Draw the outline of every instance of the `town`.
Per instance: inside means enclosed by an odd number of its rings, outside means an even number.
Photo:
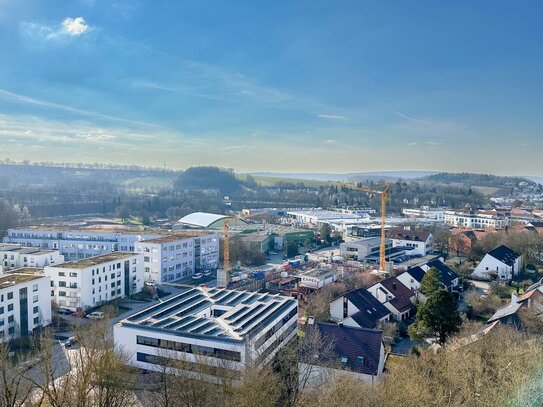
[[[66,406],[84,395],[57,391],[56,387],[82,386],[95,397],[118,397],[120,405],[194,405],[190,401],[166,402],[169,397],[181,397],[175,386],[183,386],[183,397],[190,398],[189,390],[209,393],[203,405],[229,400],[226,393],[241,397],[262,379],[274,383],[263,396],[283,405],[298,405],[330,392],[330,382],[365,388],[357,397],[375,397],[381,403],[393,403],[388,385],[424,354],[441,359],[468,352],[477,344],[508,339],[520,347],[526,336],[543,333],[543,214],[541,187],[521,180],[515,195],[481,198],[487,202],[480,207],[455,208],[436,204],[416,207],[416,198],[391,211],[387,202],[393,184],[336,183],[332,188],[372,198],[373,207],[340,206],[293,208],[243,208],[235,210],[229,197],[224,197],[224,213],[192,212],[176,219],[153,217],[146,222],[121,204],[112,215],[58,217],[34,220],[30,209],[2,200],[2,218],[7,226],[0,248],[0,338],[3,343],[3,391],[26,404],[39,400]],[[106,365],[84,378],[86,370],[109,359],[124,384],[121,389],[96,381],[112,379]],[[496,398],[504,388],[491,390],[488,397]],[[521,199],[528,186],[532,196]],[[532,363],[540,360],[529,354]]]

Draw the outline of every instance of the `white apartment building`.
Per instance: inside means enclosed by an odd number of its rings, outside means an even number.
[[[406,217],[418,219],[425,219],[437,221],[445,221],[445,209],[432,209],[427,206],[424,206],[420,208],[402,208],[402,214]]]
[[[222,289],[197,287],[189,288],[174,297],[134,314],[115,325],[113,329],[116,349],[130,355],[129,365],[146,370],[157,370],[169,359],[187,362],[186,368],[175,368],[175,373],[201,380],[220,382],[222,378],[227,377],[235,381],[240,379],[246,366],[258,366],[269,363],[278,351],[297,335],[298,304],[294,298],[270,294]]]
[[[46,276],[37,274],[12,273],[0,276],[0,343],[15,339],[19,337],[28,335],[40,328],[49,325],[52,319],[51,314],[50,279]]]
[[[218,268],[219,262],[219,236],[215,233],[186,232],[135,242],[135,248],[136,252],[143,254],[145,281],[150,281],[158,283],[171,282],[191,276],[196,272],[202,270],[209,270]]]
[[[0,244],[0,266],[3,271],[13,270],[19,268],[24,268],[28,267],[33,268],[42,268],[48,265],[59,264],[64,262],[64,256],[60,254],[58,250],[43,250],[38,248],[24,247],[19,244]]]
[[[58,265],[44,267],[44,274],[50,277],[51,281],[50,293],[52,299],[61,307],[75,311],[80,310],[84,311],[115,299],[126,297],[142,290],[144,285],[143,258],[142,254],[123,252],[116,252],[69,262]]]
[[[507,224],[507,220],[504,216],[500,216],[496,211],[488,211],[466,212],[450,210],[445,212],[445,223],[448,225],[453,227],[464,228],[483,229],[488,228],[503,229]]]
[[[32,247],[41,248],[47,250],[58,250],[64,257],[66,261],[74,260],[101,255],[117,251],[130,252],[134,252],[134,245],[136,241],[160,237],[162,233],[156,232],[121,232],[85,229],[80,230],[76,229],[41,226],[33,227],[25,227],[10,229],[7,231],[7,235],[4,239],[4,243],[18,243],[26,247]]]

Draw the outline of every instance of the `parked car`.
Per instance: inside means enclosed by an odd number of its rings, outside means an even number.
[[[88,315],[87,316],[88,319],[103,319],[104,317],[104,313],[102,312],[96,311],[94,312],[93,312]]]
[[[72,311],[66,308],[59,308],[57,312],[59,313],[57,314],[66,315],[71,315],[72,313]]]
[[[211,274],[211,270],[206,270],[203,272],[203,276],[210,276]]]
[[[76,338],[75,337],[71,337],[69,338],[60,345],[66,348],[68,348],[76,344],[77,342]]]
[[[203,273],[199,272],[200,273],[195,273],[192,277],[193,280],[198,280],[202,278],[203,277]]]
[[[86,315],[86,313],[82,311],[77,311],[71,314],[73,317],[80,318],[84,318]]]
[[[275,251],[269,251],[268,254],[271,255],[276,255],[279,254]]]

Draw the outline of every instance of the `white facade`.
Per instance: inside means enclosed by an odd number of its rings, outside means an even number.
[[[50,278],[42,275],[12,273],[0,277],[0,343],[6,341],[15,339],[21,336],[25,336],[40,328],[51,324],[51,311]]]
[[[471,275],[475,278],[489,280],[497,278],[499,280],[511,280],[513,276],[517,276],[522,268],[522,256],[517,258],[512,266],[510,266],[487,253]]]
[[[445,223],[451,227],[466,228],[483,229],[488,228],[503,229],[507,224],[507,220],[503,217],[498,216],[497,213],[489,212],[481,212],[481,211],[472,213],[453,211],[445,211]]]
[[[333,269],[313,269],[297,275],[296,277],[300,279],[299,286],[314,289],[320,289],[336,281],[337,279],[337,271]]]
[[[366,212],[360,214],[354,213],[345,213],[327,210],[317,209],[308,210],[288,211],[287,212],[288,217],[292,220],[294,224],[304,226],[317,227],[323,224],[338,223],[353,221],[367,220],[370,215]]]
[[[135,243],[135,250],[139,253],[143,254],[145,281],[149,281],[160,283],[175,281],[192,276],[196,271],[216,269],[219,263],[219,239],[217,233],[209,233],[211,234],[185,236],[175,235],[140,241]]]
[[[172,359],[189,363],[188,367],[176,369],[175,373],[202,380],[219,382],[223,376],[237,381],[241,376],[246,366],[267,364],[283,346],[287,344],[297,333],[297,301],[292,298],[267,294],[219,289],[206,289],[200,287],[189,289],[176,296],[133,315],[114,326],[114,337],[116,349],[130,354],[129,364],[140,369],[155,370],[160,368],[161,358]]]
[[[19,268],[24,268],[28,267],[33,268],[42,268],[48,265],[59,264],[64,262],[64,256],[60,254],[58,250],[42,250],[38,248],[32,248],[24,247],[19,244],[0,244],[0,265],[4,271],[13,270]]]
[[[425,219],[439,221],[445,221],[445,209],[431,209],[427,207],[423,207],[419,209],[410,208],[406,208],[402,209],[402,214],[407,217],[412,218],[421,219]]]
[[[65,263],[55,266],[48,266],[44,268],[44,273],[51,278],[51,297],[60,307],[69,309],[73,311],[81,310],[85,311],[115,299],[126,297],[141,291],[144,284],[143,261],[143,255],[135,253],[117,252]]]
[[[392,247],[407,247],[412,249],[406,252],[406,253],[412,256],[415,255],[425,256],[429,253],[433,251],[433,244],[434,242],[433,237],[431,233],[425,241],[409,239],[402,239],[392,238]]]

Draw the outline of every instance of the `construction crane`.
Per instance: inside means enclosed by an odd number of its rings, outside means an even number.
[[[386,267],[386,240],[385,236],[386,214],[386,207],[387,193],[389,190],[390,184],[386,184],[381,191],[372,189],[367,187],[360,186],[356,184],[341,184],[341,186],[352,190],[357,190],[370,193],[379,194],[381,195],[381,220],[380,253],[380,272],[387,272]]]

